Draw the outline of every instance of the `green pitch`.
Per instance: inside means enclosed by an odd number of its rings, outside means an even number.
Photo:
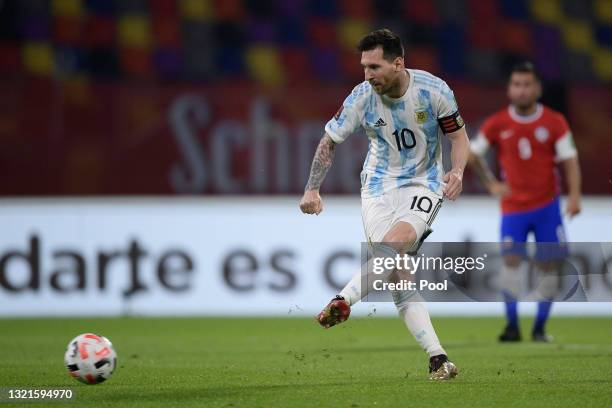
[[[518,344],[499,345],[495,340],[503,321],[491,318],[435,318],[434,323],[444,346],[461,372],[452,382],[434,383],[427,380],[427,357],[417,346],[399,319],[373,317],[353,319],[329,330],[323,330],[310,319],[212,319],[208,318],[152,319],[144,318],[92,319],[0,320],[0,387],[73,387],[77,401],[52,406],[252,407],[483,407],[510,406],[523,407],[562,406],[603,407],[612,405],[612,318],[552,318],[548,331],[556,337],[555,344],[534,344],[528,341]],[[93,386],[81,384],[69,377],[63,366],[64,347],[76,334],[89,331],[102,334],[113,340],[119,359],[117,371],[108,382]],[[524,320],[524,335],[529,333],[529,322]]]

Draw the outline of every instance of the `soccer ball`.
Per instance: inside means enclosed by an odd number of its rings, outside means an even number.
[[[78,336],[71,340],[67,347],[65,354],[65,363],[69,374],[76,379],[87,384],[98,384],[110,378],[113,373],[116,366],[116,353],[110,341],[106,338],[102,336],[90,333],[86,333]]]

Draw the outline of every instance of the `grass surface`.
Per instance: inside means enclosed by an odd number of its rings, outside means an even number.
[[[499,318],[436,318],[434,324],[445,348],[460,370],[459,376],[451,382],[434,383],[427,380],[427,356],[419,348],[399,319],[374,317],[353,319],[330,330],[319,329],[312,319],[132,318],[102,319],[36,319],[0,320],[0,387],[71,387],[76,395],[76,401],[51,406],[101,406],[308,407],[438,407],[477,407],[612,406],[612,318],[552,318],[548,328],[555,337],[555,344],[498,344],[495,339],[503,323]],[[81,332],[97,332],[111,339],[118,354],[118,367],[113,377],[103,384],[90,386],[78,383],[67,375],[63,365],[63,354],[68,341]],[[523,333],[530,333],[526,320]]]

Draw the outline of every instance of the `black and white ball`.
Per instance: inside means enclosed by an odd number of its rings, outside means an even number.
[[[116,353],[111,342],[106,337],[91,333],[86,333],[78,336],[71,340],[67,347],[65,355],[65,363],[69,374],[76,379],[87,384],[98,384],[110,378],[115,370],[117,358]]]

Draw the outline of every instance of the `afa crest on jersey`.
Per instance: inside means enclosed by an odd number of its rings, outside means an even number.
[[[423,124],[427,122],[429,118],[428,112],[426,111],[418,111],[416,112],[415,113],[415,119],[418,124]]]

